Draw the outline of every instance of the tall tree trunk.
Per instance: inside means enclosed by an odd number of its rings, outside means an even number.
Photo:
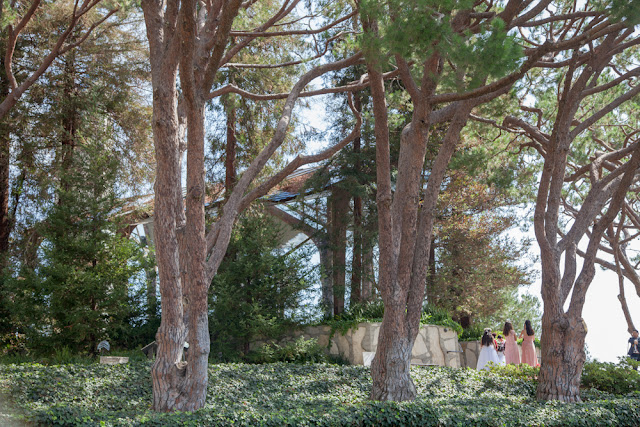
[[[8,120],[3,120],[0,124],[0,265],[4,266],[8,252],[9,246],[9,239],[13,226],[13,222],[10,216],[9,205],[10,191],[10,159],[11,155],[10,148],[10,132]]]
[[[411,378],[410,371],[411,352],[415,341],[415,336],[408,330],[405,320],[406,311],[397,305],[386,305],[380,329],[376,354],[374,360],[375,366],[372,366],[372,372],[373,384],[371,394],[373,400],[390,401],[402,401],[413,400],[417,394],[415,386]]]
[[[362,279],[363,274],[362,267],[363,234],[362,225],[362,199],[359,195],[353,196],[353,226],[352,230],[353,238],[352,263],[350,306],[363,300]],[[360,159],[361,149],[361,140],[359,137],[354,140],[353,147],[353,152],[355,156],[354,169],[357,180],[357,186],[361,184],[359,178],[361,171],[361,163]],[[361,103],[360,96],[356,93],[354,96],[354,107],[357,111],[361,111]]]
[[[331,243],[333,255],[332,266],[333,302],[334,316],[344,312],[345,294],[346,249],[346,238],[349,203],[350,199],[346,191],[337,187],[332,188],[331,203]]]
[[[205,266],[206,256],[205,225],[205,206],[204,127],[204,100],[187,96],[188,149],[187,160],[186,226],[185,230],[186,248],[185,265],[188,266],[186,277],[185,296],[188,327],[188,338],[189,348],[187,356],[186,388],[183,395],[183,400],[174,409],[185,411],[192,411],[204,406],[208,382],[208,358],[210,350],[210,341],[208,321],[208,293],[209,283],[207,283]]]
[[[225,194],[228,196],[231,192],[236,180],[236,170],[235,166],[237,142],[236,133],[236,107],[231,107],[227,113],[226,138],[225,161]]]
[[[391,265],[381,265],[381,276],[380,283],[385,309],[375,357],[372,363],[373,384],[371,394],[372,399],[401,401],[415,399],[415,390],[409,372],[411,350],[418,332],[421,312],[424,299],[431,241],[436,205],[442,182],[449,162],[471,110],[471,104],[463,103],[452,120],[446,133],[431,171],[423,196],[424,204],[418,212],[419,183],[425,156],[428,137],[427,118],[420,118],[428,108],[415,109],[410,127],[403,131],[396,191],[385,221],[385,216],[379,216],[379,225],[381,245],[386,241],[388,246],[380,249],[380,256],[391,258]],[[390,269],[385,274],[384,268]]]
[[[182,203],[182,195],[180,181],[178,127],[176,80],[176,70],[172,72],[157,76],[153,81],[153,129],[157,169],[162,170],[163,174],[157,174],[155,185],[154,228],[156,255],[160,284],[162,318],[156,337],[158,348],[157,356],[151,370],[153,385],[153,410],[165,412],[176,409],[178,401],[182,396],[186,372],[185,365],[182,361],[183,346],[187,336],[187,329],[183,319],[184,309],[176,224],[178,215],[177,210]]]
[[[375,273],[374,269],[373,248],[369,248],[363,251],[363,263],[362,292],[362,301],[367,302],[372,300],[376,294],[375,291],[376,288],[375,283]]]
[[[615,235],[611,236],[611,245],[614,253],[615,267],[618,276],[619,290],[618,298],[628,327],[628,331],[630,334],[636,329],[632,319],[625,295],[624,284],[625,279],[623,266],[621,262],[621,258],[624,258],[625,266],[629,264],[625,249],[620,244],[620,234],[624,225],[626,208],[623,208],[622,219],[621,217],[619,227]],[[629,237],[625,234],[625,240]],[[611,226],[608,231],[612,228]]]
[[[319,251],[320,265],[321,293],[322,293],[321,301],[324,317],[328,319],[332,317],[334,313],[334,303],[332,273],[333,269],[332,266],[333,254],[328,241],[324,240],[317,246]]]
[[[362,231],[362,198],[356,195],[353,199],[353,236],[352,265],[351,285],[350,306],[365,300],[362,287],[363,268],[362,257],[363,242]]]
[[[542,328],[544,332],[541,338],[541,347],[543,364],[540,371],[537,398],[544,400],[559,400],[563,402],[580,402],[579,391],[581,374],[585,359],[584,344],[587,331],[586,325],[583,320],[561,312],[547,313],[546,309],[542,319]]]
[[[434,288],[436,273],[435,248],[435,240],[436,239],[432,238],[429,253],[429,267],[427,288],[426,293],[426,297],[427,303],[432,304],[437,304]]]
[[[9,207],[10,187],[10,134],[9,115],[0,120],[0,266],[4,268],[9,247],[9,239],[12,229],[12,221],[10,217]],[[0,99],[5,99],[9,93],[9,81],[6,74],[5,67],[5,56],[0,54]],[[5,27],[0,33],[0,41],[1,51],[4,52],[7,35],[7,31]],[[0,6],[1,11],[3,6]]]
[[[69,181],[68,172],[72,168],[74,152],[76,145],[76,141],[78,122],[78,113],[76,103],[76,78],[75,55],[73,51],[64,57],[64,64],[65,72],[63,80],[64,87],[62,109],[62,125],[63,131],[60,156],[61,180],[61,189],[64,191],[69,191],[74,183]]]
[[[374,261],[374,249],[377,224],[375,220],[369,218],[363,228],[362,251],[362,301],[371,301],[376,294],[376,287]]]

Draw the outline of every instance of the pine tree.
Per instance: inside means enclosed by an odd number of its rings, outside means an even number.
[[[47,211],[47,220],[40,225],[42,262],[35,270],[25,266],[17,277],[9,280],[9,294],[13,302],[14,322],[40,352],[68,346],[73,351],[94,352],[98,342],[103,339],[117,340],[126,320],[135,310],[129,299],[130,281],[140,267],[134,260],[141,254],[136,243],[117,233],[118,227],[112,216],[119,200],[114,189],[117,161],[98,144],[87,144],[76,151],[73,162],[61,178],[56,201]]]

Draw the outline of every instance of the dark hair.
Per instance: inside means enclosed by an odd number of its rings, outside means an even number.
[[[493,337],[490,330],[485,330],[483,336],[482,335],[481,345],[484,346],[490,346],[494,345],[494,342]]]
[[[512,323],[510,322],[505,322],[505,324],[503,330],[503,334],[505,337],[509,336],[510,333],[513,328]]]
[[[503,339],[503,336],[502,335],[498,335],[497,338],[499,339]]]
[[[532,336],[534,335],[534,331],[531,325],[531,321],[530,320],[526,320],[525,322],[525,326],[526,332],[528,336]]]

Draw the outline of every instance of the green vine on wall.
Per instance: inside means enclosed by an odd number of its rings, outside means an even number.
[[[328,347],[330,350],[333,337],[337,331],[344,337],[349,330],[357,328],[360,323],[368,323],[381,322],[384,314],[384,306],[381,300],[364,304],[354,304],[350,309],[339,315],[329,319],[326,319],[319,324],[330,326]],[[423,310],[420,321],[421,325],[434,325],[447,327],[453,329],[459,336],[463,331],[462,326],[453,320],[450,314],[445,310],[428,305],[426,305]]]

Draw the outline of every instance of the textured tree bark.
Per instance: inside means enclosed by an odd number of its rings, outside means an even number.
[[[235,166],[237,141],[236,136],[236,107],[231,107],[227,114],[226,137],[225,164],[225,194],[229,195],[236,180],[236,170]]]
[[[10,131],[9,120],[3,117],[0,121],[0,266],[4,267],[9,247],[9,239],[12,229],[12,223],[9,210],[10,186],[10,159],[11,155],[10,146]],[[5,69],[5,56],[0,54],[0,99],[5,99],[9,93],[9,83]],[[4,29],[0,33],[0,40],[6,40],[8,30]],[[1,11],[3,6],[0,6]]]
[[[376,294],[375,275],[373,253],[373,248],[366,247],[367,249],[363,251],[363,266],[362,270],[363,274],[362,279],[362,301],[371,301]]]
[[[76,92],[76,76],[75,57],[74,52],[71,52],[64,57],[64,67],[65,71],[63,81],[64,86],[62,107],[63,113],[62,117],[63,137],[61,143],[60,161],[61,179],[61,188],[65,191],[69,191],[72,184],[66,174],[72,166],[74,153],[76,144],[78,114],[76,106],[75,94]]]
[[[402,401],[413,400],[416,396],[417,392],[410,375],[410,367],[411,353],[416,336],[411,336],[409,331],[404,321],[404,312],[399,312],[397,308],[385,305],[385,311],[379,334],[378,344],[375,357],[372,363],[372,373],[373,383],[371,395],[372,400],[391,401]]]
[[[181,279],[176,224],[178,203],[182,203],[180,179],[177,107],[177,97],[174,74],[154,83],[153,110],[153,128],[157,168],[164,172],[157,174],[155,186],[154,229],[156,240],[156,258],[158,267],[160,284],[162,319],[156,337],[158,348],[157,356],[151,370],[153,385],[153,410],[165,412],[176,410],[184,392],[186,372],[185,365],[182,361],[183,347],[187,337],[187,328],[184,322],[183,292]]]
[[[428,275],[428,280],[426,290],[426,299],[429,304],[437,304],[436,297],[433,291],[433,286],[435,279],[436,273],[435,250],[435,240],[436,239],[432,238],[429,252]]]
[[[350,198],[345,190],[334,186],[332,190],[331,200],[331,243],[333,259],[332,260],[332,268],[333,302],[334,315],[341,314],[344,310],[345,303],[346,253],[346,238],[349,204]]]
[[[187,241],[185,259],[186,270],[185,301],[187,315],[189,348],[187,355],[186,389],[183,395],[184,399],[173,409],[185,411],[192,411],[204,406],[208,381],[208,358],[210,350],[210,341],[208,323],[208,286],[205,263],[206,257],[205,222],[204,139],[204,100],[198,98],[191,100],[188,95],[186,104],[188,129],[186,219],[185,236]]]
[[[9,127],[5,120],[0,125],[0,265],[4,265],[9,248],[9,239],[12,229],[12,221],[10,217],[9,205],[10,191],[10,138]]]
[[[594,264],[601,239],[619,213],[640,165],[640,149],[636,145],[632,152],[625,151],[625,155],[633,154],[630,159],[602,176],[599,169],[606,157],[599,155],[588,164],[590,187],[567,232],[561,232],[559,219],[561,206],[569,205],[563,195],[567,181],[568,155],[575,139],[587,126],[595,123],[606,113],[640,90],[636,87],[616,98],[609,104],[589,117],[581,116],[580,126],[574,126],[574,118],[590,88],[597,84],[597,78],[615,54],[617,47],[631,32],[620,38],[616,31],[602,38],[583,68],[577,68],[573,58],[558,94],[558,110],[551,135],[546,136],[530,125],[527,132],[545,147],[544,163],[537,194],[534,218],[534,231],[540,248],[542,271],[542,295],[544,306],[542,341],[542,360],[537,392],[538,399],[571,402],[579,401],[579,382],[585,358],[584,347],[586,328],[581,317],[587,291],[595,274]],[[576,263],[577,246],[586,233],[590,237],[579,275]],[[564,257],[564,268],[559,264]],[[571,295],[568,309],[566,302]]]
[[[363,295],[362,282],[363,270],[362,260],[363,242],[362,217],[362,198],[357,195],[353,197],[353,226],[352,230],[353,238],[353,248],[352,253],[350,306],[355,303],[358,303],[364,300]],[[355,156],[354,170],[357,177],[361,172],[361,163],[359,158],[361,151],[361,140],[359,137],[354,140],[353,149]],[[354,107],[357,111],[361,111],[361,105],[360,96],[356,93],[354,97]]]
[[[449,125],[423,192],[423,205],[419,209],[421,178],[428,140],[429,104],[424,100],[414,100],[414,110],[411,123],[402,132],[395,193],[391,199],[388,166],[388,128],[386,124],[386,111],[381,74],[373,67],[369,67],[374,108],[377,146],[379,231],[380,237],[380,288],[385,307],[385,312],[375,357],[372,364],[373,385],[371,395],[372,399],[401,401],[415,398],[415,389],[409,374],[411,350],[419,329],[420,316],[424,299],[431,240],[437,200],[449,161],[454,151],[473,105],[468,102],[461,103]],[[432,66],[440,61],[435,57],[431,59]],[[428,83],[424,89],[428,93]],[[381,174],[382,164],[385,169]],[[383,186],[382,179],[387,180]]]
[[[309,81],[326,73],[352,65],[358,61],[359,55],[313,68],[298,80],[286,101],[272,139],[243,172],[224,204],[217,220],[207,232],[204,219],[204,101],[208,96],[220,66],[253,40],[251,35],[226,51],[232,24],[242,5],[242,0],[230,0],[218,5],[202,5],[192,0],[177,3],[143,0],[142,4],[149,43],[153,94],[153,127],[157,174],[155,189],[155,211],[156,257],[159,269],[162,315],[161,324],[157,334],[158,354],[152,369],[154,398],[153,409],[157,411],[193,410],[203,407],[206,395],[209,342],[207,311],[207,289],[226,253],[234,223],[240,213],[257,196],[248,189],[286,137],[295,101]],[[187,132],[187,184],[186,201],[182,200],[181,171],[182,138],[177,103],[177,76],[178,64],[180,69],[181,110],[186,118]],[[289,8],[281,10],[263,25],[264,30],[285,17],[295,5],[295,1]],[[257,188],[262,196],[282,179],[277,174]],[[308,161],[324,160],[335,152],[329,149],[316,156],[307,156]],[[182,362],[183,346],[187,338],[189,345],[186,362]]]
[[[322,306],[325,319],[326,318],[331,318],[334,313],[334,302],[332,274],[332,265],[333,255],[329,243],[325,240],[318,246],[320,262],[320,274],[322,297]]]
[[[573,318],[566,314],[560,313],[553,315],[545,313],[542,319],[542,327],[544,331],[541,343],[542,357],[545,362],[540,369],[539,384],[537,392],[537,398],[543,400],[557,400],[570,403],[580,401],[579,391],[581,374],[585,359],[584,346],[587,330],[584,321],[580,318]]]
[[[362,215],[362,198],[356,195],[353,199],[353,231],[352,270],[350,291],[350,305],[364,301],[362,285],[363,268],[362,259],[362,249],[363,245],[362,238],[362,223],[361,219]]]

